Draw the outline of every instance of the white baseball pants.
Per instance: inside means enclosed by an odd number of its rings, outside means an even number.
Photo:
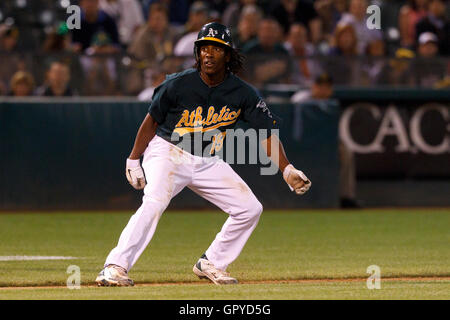
[[[229,217],[206,252],[207,258],[219,269],[223,270],[238,257],[249,237],[256,226],[262,211],[262,206],[248,186],[228,164],[219,158],[204,158],[196,156],[184,151],[161,138],[155,135],[145,151],[142,165],[147,179],[147,184],[144,189],[143,204],[131,218],[122,233],[116,247],[111,251],[106,260],[105,265],[114,264],[130,270],[151,240],[159,220],[172,198],[180,192],[186,186],[227,213]]]

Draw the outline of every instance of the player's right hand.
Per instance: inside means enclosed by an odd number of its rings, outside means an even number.
[[[133,160],[135,159],[127,159],[126,164],[126,176],[128,181],[134,189],[140,190],[144,188],[146,184],[146,182],[143,170],[140,164],[140,160],[139,159]]]

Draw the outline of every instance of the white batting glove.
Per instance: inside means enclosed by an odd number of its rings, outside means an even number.
[[[135,160],[129,159],[127,159],[126,164],[126,176],[128,181],[134,189],[140,190],[144,188],[146,184],[146,182],[143,170],[141,167],[139,158]]]
[[[283,173],[283,177],[286,182],[288,185],[291,191],[295,191],[296,194],[302,195],[308,191],[312,184],[311,182],[302,171],[298,170],[293,167],[294,166],[290,164],[284,169]]]

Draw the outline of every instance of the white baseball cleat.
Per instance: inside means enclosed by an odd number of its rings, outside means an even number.
[[[217,269],[208,259],[200,258],[193,268],[193,272],[201,279],[208,279],[217,285],[228,284],[236,284],[238,283],[237,279],[233,278],[226,272],[222,270]]]
[[[97,277],[95,281],[99,286],[134,286],[134,281],[129,278],[127,274],[127,270],[119,266],[115,265],[108,265],[101,270]]]

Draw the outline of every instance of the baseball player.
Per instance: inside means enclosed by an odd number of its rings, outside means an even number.
[[[227,213],[229,217],[215,239],[193,267],[193,272],[200,278],[208,279],[215,284],[234,284],[239,282],[226,271],[227,267],[238,257],[249,237],[256,226],[263,209],[261,204],[247,185],[227,163],[217,157],[203,156],[212,155],[221,148],[226,130],[234,127],[238,120],[247,121],[254,129],[278,129],[280,119],[271,113],[255,89],[235,75],[242,66],[242,57],[233,47],[229,28],[214,22],[203,26],[194,44],[195,67],[166,77],[165,81],[155,90],[149,110],[138,131],[133,148],[126,162],[126,178],[135,189],[144,189],[143,203],[130,220],[120,236],[117,246],[109,253],[103,268],[96,279],[98,286],[130,286],[135,285],[127,274],[151,240],[159,220],[172,198],[186,186]],[[305,175],[290,164],[276,135],[270,135],[262,143],[269,158],[277,165],[290,189],[298,194],[303,194],[311,187],[311,182]],[[179,145],[179,139],[204,135],[218,132],[201,146],[211,150],[200,154]],[[143,155],[142,168],[139,160]]]

